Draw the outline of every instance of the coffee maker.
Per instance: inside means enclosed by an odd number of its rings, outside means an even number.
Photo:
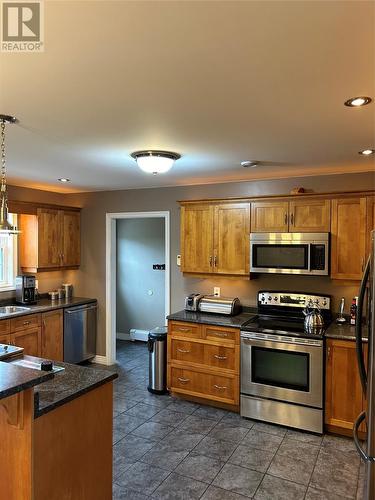
[[[28,275],[18,275],[15,280],[16,294],[16,302],[20,304],[36,304],[36,277]]]

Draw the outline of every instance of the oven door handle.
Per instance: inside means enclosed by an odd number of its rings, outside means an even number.
[[[311,270],[311,253],[312,245],[311,242],[308,246],[308,261],[307,265],[309,273]]]

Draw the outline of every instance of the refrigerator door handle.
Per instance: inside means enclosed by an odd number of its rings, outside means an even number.
[[[358,435],[358,431],[359,427],[365,419],[366,417],[366,413],[364,410],[358,417],[355,422],[353,428],[353,436],[355,444],[356,447],[360,456],[364,462],[371,462],[375,463],[375,457],[368,456],[362,448],[360,442]]]
[[[370,256],[367,261],[366,265],[360,286],[358,298],[357,313],[357,318],[355,330],[356,342],[356,348],[357,360],[361,382],[364,394],[368,393],[367,392],[367,376],[366,369],[364,361],[363,346],[362,341],[362,325],[363,307],[366,290],[366,285],[369,277],[370,267]]]

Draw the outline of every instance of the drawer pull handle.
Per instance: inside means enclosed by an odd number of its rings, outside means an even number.
[[[24,320],[23,325],[29,325],[30,323],[30,321],[25,321]]]
[[[178,377],[178,379],[180,382],[185,384],[186,383],[190,382],[190,379],[186,378]]]
[[[190,353],[190,350],[186,350],[178,348],[177,347],[177,351],[181,353]]]
[[[223,356],[217,355],[215,353],[214,357],[219,360],[226,360],[227,358],[227,356]]]
[[[224,390],[228,388],[225,386],[220,386],[216,384],[214,384],[214,388],[218,390]]]
[[[228,337],[228,333],[220,332],[213,332],[214,335],[221,337]]]
[[[180,327],[179,326],[178,331],[184,332],[188,332],[192,329],[189,328],[186,328]]]

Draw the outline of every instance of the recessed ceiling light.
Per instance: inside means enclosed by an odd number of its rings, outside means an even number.
[[[70,179],[66,178],[60,178],[57,180],[63,183],[71,182],[70,181]]]
[[[249,168],[254,168],[258,166],[259,163],[255,161],[243,161],[241,162],[241,166],[242,166],[246,168],[251,167]]]
[[[145,150],[143,151],[137,151],[131,154],[131,157],[135,159],[138,165],[141,170],[147,173],[151,173],[155,175],[159,173],[165,173],[171,169],[175,161],[182,157],[178,153],[156,150]]]
[[[375,153],[375,149],[366,149],[364,150],[359,152],[360,155],[368,156],[373,154]]]
[[[360,107],[368,104],[373,100],[369,97],[365,96],[357,96],[359,97],[354,97],[347,100],[344,104],[349,107]]]

